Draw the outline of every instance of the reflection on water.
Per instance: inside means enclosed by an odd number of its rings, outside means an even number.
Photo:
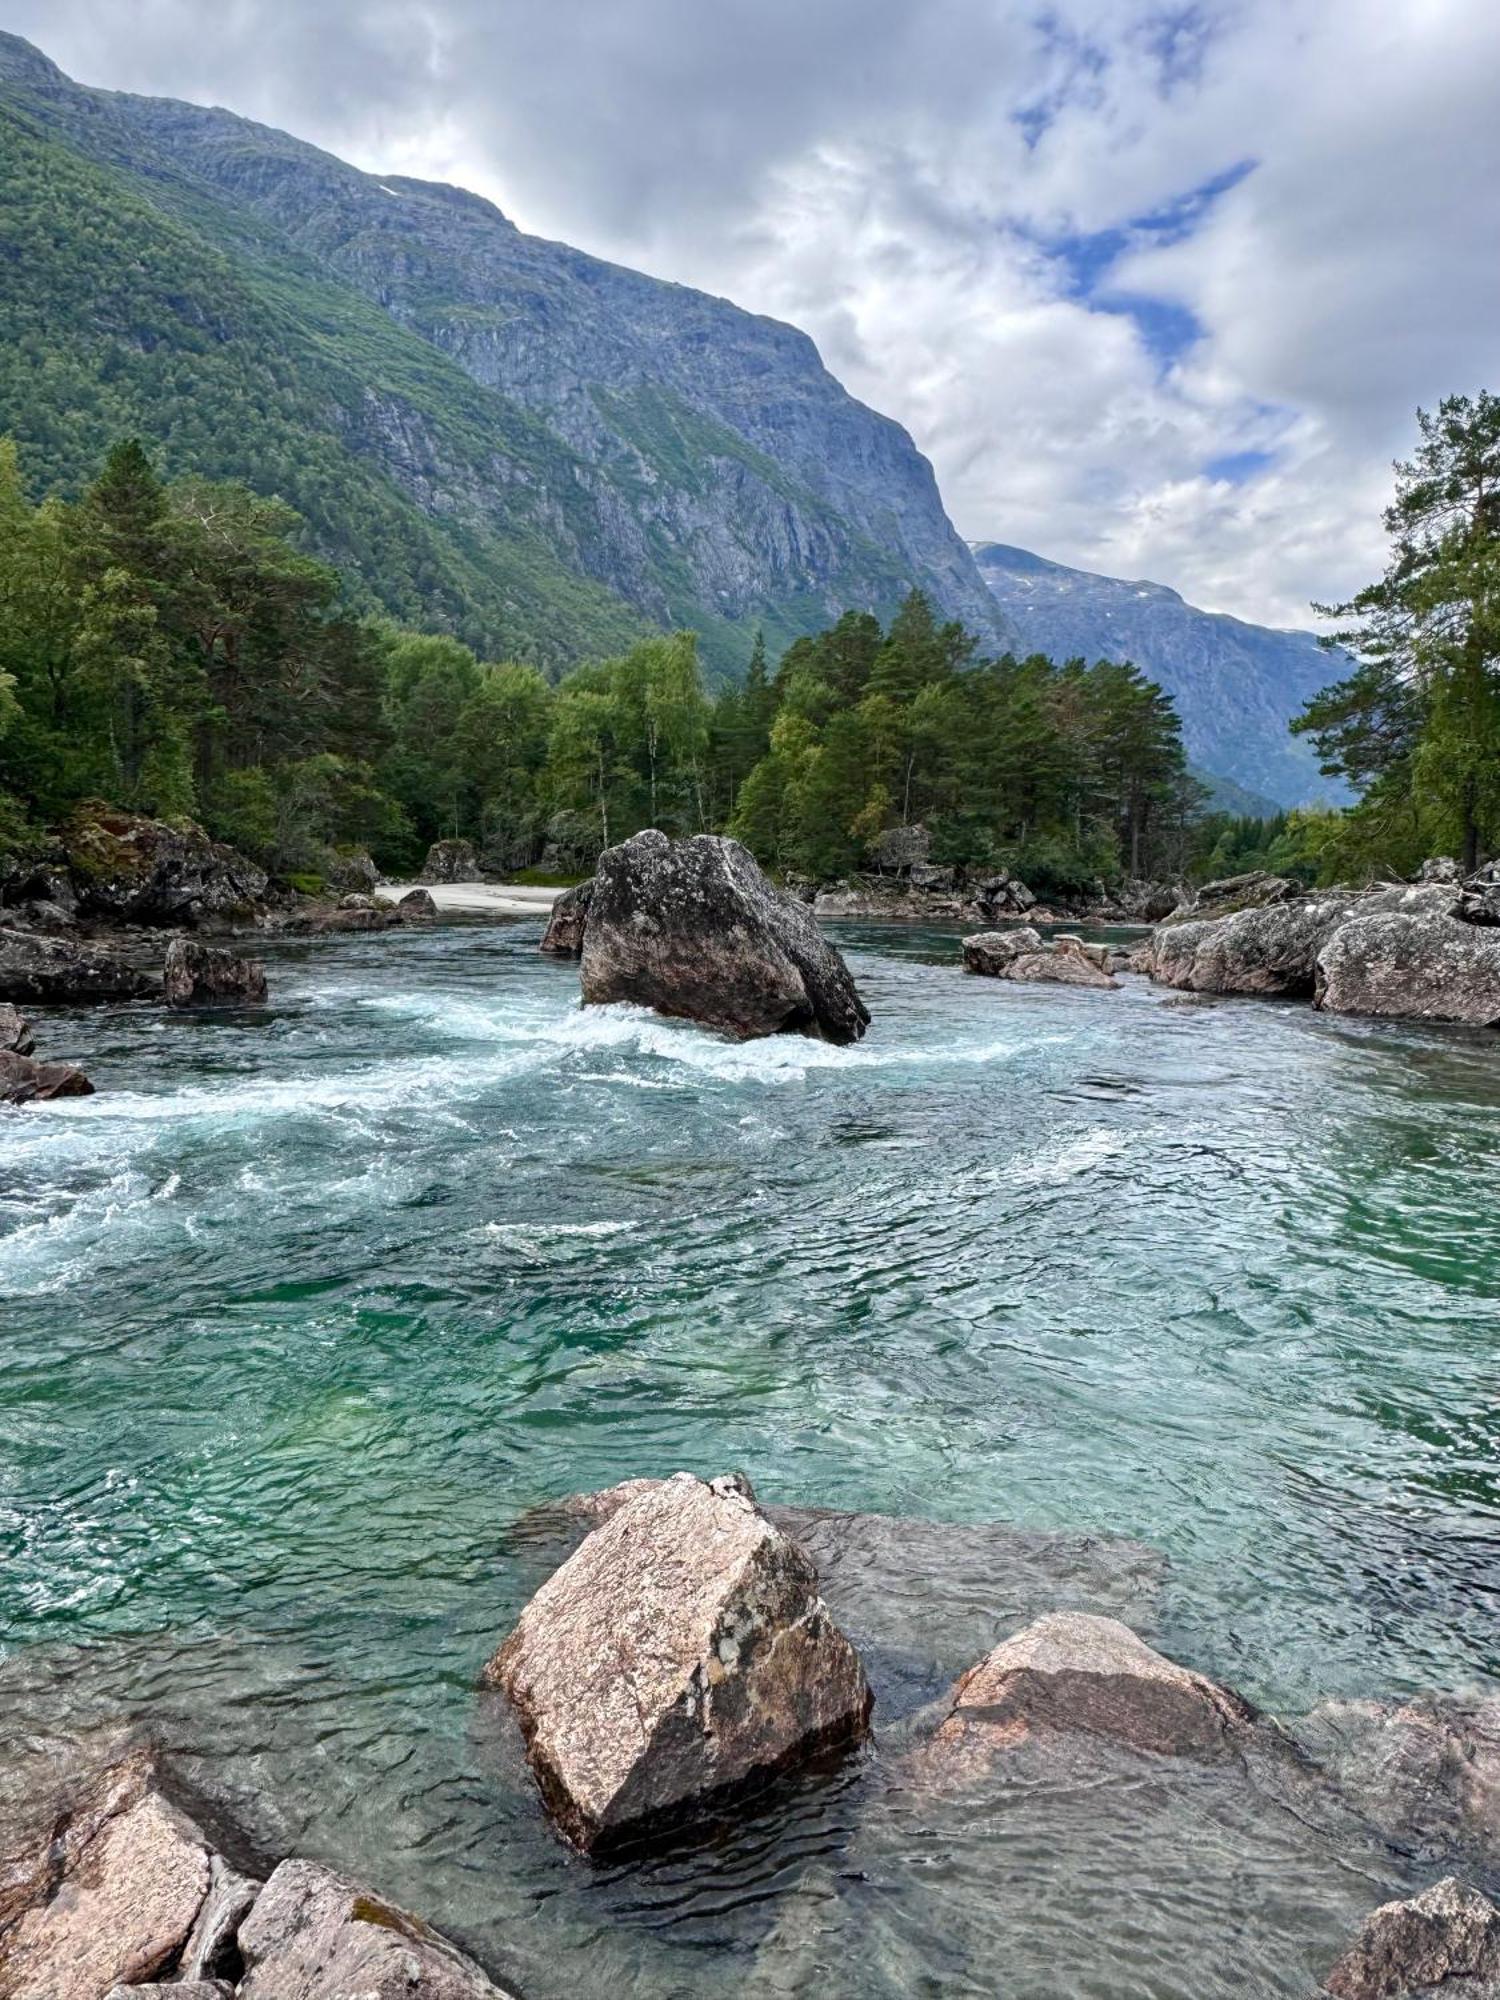
[[[1281,1796],[1275,1774],[1045,1761],[964,1799],[936,1800],[904,1782],[901,1737],[913,1708],[1048,1597],[1126,1609],[1169,1651],[1287,1714],[1329,1695],[1475,1685],[1500,1678],[1496,1357],[1500,1050],[1473,1037],[1322,1020],[1303,1009],[1250,1002],[1174,1010],[1136,983],[1117,994],[1005,987],[961,975],[951,937],[871,926],[846,932],[876,1025],[851,1051],[791,1040],[736,1046],[626,1008],[580,1013],[573,970],[538,958],[533,925],[280,948],[266,1017],[174,1022],[147,1008],[49,1022],[48,1047],[88,1062],[100,1096],[0,1116],[0,1697],[16,1738],[53,1740],[144,1713],[243,1814],[268,1852],[294,1845],[346,1864],[460,1933],[530,1995],[1008,1992],[1021,1996],[1300,1994],[1365,1907],[1403,1884],[1403,1861]],[[912,1578],[861,1631],[882,1696],[880,1744],[668,1856],[591,1872],[546,1833],[504,1714],[472,1693],[475,1672],[557,1552],[523,1518],[550,1495],[677,1467],[748,1470],[766,1499],[1139,1540],[1162,1552],[1145,1602],[1064,1563],[1016,1573],[963,1536],[909,1535]]]

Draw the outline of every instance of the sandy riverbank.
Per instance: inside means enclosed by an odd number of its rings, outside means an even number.
[[[378,895],[398,899],[414,888],[425,888],[440,910],[519,917],[547,915],[561,891],[555,888],[478,882],[453,884],[439,884],[408,882],[381,882]]]

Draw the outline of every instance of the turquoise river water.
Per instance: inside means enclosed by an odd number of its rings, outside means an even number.
[[[841,934],[875,1021],[854,1050],[786,1039],[740,1046],[627,1009],[579,1010],[575,968],[540,959],[534,923],[273,946],[266,1014],[171,1020],[151,1006],[51,1017],[46,1049],[87,1062],[97,1097],[0,1114],[0,1701],[11,1745],[51,1744],[144,1716],[273,1853],[293,1847],[342,1864],[458,1935],[530,2000],[724,1994],[1110,1996],[1302,1995],[1357,1918],[1415,1866],[1205,1771],[1032,1772],[960,1799],[931,1798],[902,1770],[901,1719],[1047,1598],[989,1597],[960,1534],[923,1536],[922,1607],[885,1668],[876,1745],[663,1856],[591,1868],[550,1835],[479,1668],[555,1555],[529,1515],[547,1499],[639,1473],[744,1469],[768,1501],[1134,1538],[1162,1554],[1142,1626],[1155,1643],[1289,1717],[1327,1697],[1495,1685],[1500,1676],[1500,1201],[1500,1049],[1492,1039],[1328,1019],[1270,1002],[1177,1008],[1136,980],[1117,994],[1002,986],[958,971],[955,934],[848,925]],[[962,1645],[942,1635],[960,1589],[968,1622]]]

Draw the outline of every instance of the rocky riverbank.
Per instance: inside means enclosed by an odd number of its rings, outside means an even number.
[[[1489,1027],[1500,1026],[1500,863],[1492,863],[1466,879],[1452,861],[1429,861],[1416,884],[1384,883],[1362,890],[1339,888],[1309,892],[1277,877],[1243,878],[1227,908],[1191,907],[1157,928],[1131,962],[1158,983],[1196,994],[1249,994],[1309,1000],[1320,1010],[1333,1013]]]

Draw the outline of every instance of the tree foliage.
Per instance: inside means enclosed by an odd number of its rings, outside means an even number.
[[[1312,735],[1327,774],[1344,776],[1362,792],[1333,851],[1346,869],[1380,867],[1403,874],[1435,851],[1456,851],[1469,867],[1500,842],[1500,396],[1447,397],[1435,413],[1417,412],[1418,442],[1413,458],[1398,464],[1396,498],[1384,517],[1391,551],[1384,575],[1343,605],[1317,608],[1343,622],[1331,640],[1355,654],[1354,671],[1316,696],[1292,727]]]
[[[713,796],[739,835],[769,865],[822,880],[858,869],[883,829],[921,822],[931,831],[935,860],[973,867],[1010,865],[1054,894],[1086,888],[1099,878],[1178,865],[1199,790],[1187,776],[1176,715],[1163,692],[1130,665],[1053,662],[1041,656],[975,662],[976,641],[956,624],[938,622],[927,599],[913,591],[885,631],[868,613],[848,613],[823,635],[794,641],[762,694],[752,682],[719,698],[711,732],[716,757]],[[748,749],[764,751],[745,769]]]
[[[1055,893],[1121,872],[1171,866],[1195,803],[1170,702],[1133,667],[1040,659],[975,661],[976,641],[913,591],[885,629],[871,613],[850,612],[818,636],[795,640],[775,667],[758,638],[746,680],[708,698],[692,633],[657,634],[550,683],[532,663],[482,660],[459,639],[355,617],[335,572],[301,551],[297,515],[241,486],[192,477],[163,483],[140,442],[122,441],[76,503],[27,501],[14,448],[0,446],[0,786],[8,797],[0,824],[56,822],[93,797],[170,818],[190,816],[283,874],[326,872],[340,847],[367,847],[392,872],[411,867],[436,838],[471,838],[495,868],[585,873],[603,847],[651,824],[675,834],[733,827],[771,867],[825,879],[859,867],[883,830],[924,820],[940,861],[1015,866]]]

